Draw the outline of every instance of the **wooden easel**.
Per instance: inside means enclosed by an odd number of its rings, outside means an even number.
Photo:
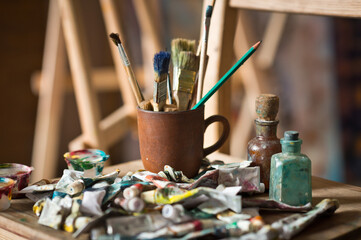
[[[74,0],[50,0],[49,13],[44,55],[39,92],[39,101],[32,160],[32,165],[36,169],[32,175],[32,179],[50,178],[55,177],[58,156],[59,120],[62,113],[63,94],[66,89],[66,70],[65,45],[67,51],[76,100],[78,106],[82,135],[70,142],[69,149],[94,148],[105,150],[125,135],[130,127],[134,126],[136,106],[133,96],[117,50],[109,40],[116,73],[108,69],[92,69],[89,63],[88,50],[83,41],[83,27],[78,18],[79,11]],[[96,86],[104,85],[98,82],[107,76],[111,79],[115,79],[115,74],[118,81],[120,91],[123,99],[124,105],[105,118],[100,120],[99,108],[96,93]],[[154,20],[151,10],[157,6],[150,7],[146,0],[133,0],[139,10],[138,19],[145,38],[142,39],[143,57],[149,58],[150,54],[160,50],[161,45],[159,35],[156,28],[149,28],[149,24]],[[122,39],[124,35],[116,5],[114,0],[100,0],[101,7],[105,22],[107,32],[118,32]],[[148,71],[153,67],[148,63]]]
[[[228,144],[221,151],[228,153],[230,148],[231,155],[239,157],[245,157],[246,149],[255,116],[254,107],[254,100],[262,91],[262,72],[270,68],[273,62],[275,54],[289,13],[361,18],[361,1],[354,1],[350,0],[312,1],[307,0],[297,1],[275,0],[218,0],[215,6],[210,29],[210,38],[208,50],[209,60],[205,81],[204,92],[207,92],[228,69],[232,64],[233,56],[229,46],[234,45],[234,55],[241,54],[247,50],[253,43],[260,39],[252,39],[252,33],[246,32],[249,28],[246,20],[242,14],[241,9],[269,11],[273,12],[270,19],[263,39],[264,41],[262,48],[257,52],[258,57],[252,58],[247,61],[247,67],[238,71],[237,74],[242,80],[245,90],[245,99],[242,104],[240,116],[236,123],[231,123],[232,134],[231,139],[232,145]],[[230,84],[225,84],[215,96],[207,102],[206,115],[219,114],[227,116],[231,116],[230,105]],[[206,137],[206,143],[210,144],[219,137],[220,129],[214,127]],[[204,9],[211,1],[204,0]],[[234,31],[238,31],[235,37]]]

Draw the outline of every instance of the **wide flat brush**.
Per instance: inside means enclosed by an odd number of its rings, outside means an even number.
[[[190,51],[182,51],[179,55],[178,62],[179,60],[179,69],[177,73],[177,77],[178,85],[176,85],[176,89],[174,93],[174,96],[177,104],[178,110],[183,111],[188,109],[189,102],[190,102],[193,91],[198,68],[199,64],[199,59],[196,54]]]
[[[142,94],[138,83],[136,79],[128,57],[119,37],[119,34],[113,33],[109,35],[111,39],[117,47],[119,51],[121,58],[123,62],[124,69],[126,70],[128,77],[129,82],[131,86],[132,90],[137,102],[138,106],[144,109],[144,107],[149,107],[149,104],[145,103],[141,103],[145,100]]]
[[[154,60],[153,65],[155,74],[154,85],[153,99],[152,103],[154,111],[162,111],[166,103],[167,95],[167,84],[168,74],[170,59],[170,53],[162,51],[160,52],[155,54],[154,56]]]
[[[179,38],[175,39],[173,39],[171,43],[171,53],[173,68],[173,91],[175,91],[178,85],[178,79],[179,61],[179,56],[180,52],[184,51],[188,51],[195,52],[195,46],[196,42],[195,40],[191,40]]]

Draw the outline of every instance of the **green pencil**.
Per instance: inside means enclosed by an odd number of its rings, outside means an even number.
[[[254,53],[261,43],[261,41],[259,41],[250,48],[234,66],[224,75],[208,93],[192,108],[192,110],[197,108],[201,106],[220,88],[234,73],[250,56]]]

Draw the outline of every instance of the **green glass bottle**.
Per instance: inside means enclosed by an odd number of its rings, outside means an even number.
[[[278,201],[294,206],[300,206],[311,202],[312,198],[311,173],[311,162],[308,157],[300,152],[301,148],[302,140],[298,138],[299,133],[296,131],[286,131],[284,134],[284,138],[281,139],[282,149],[282,153],[274,154],[271,159],[270,180],[269,198]]]

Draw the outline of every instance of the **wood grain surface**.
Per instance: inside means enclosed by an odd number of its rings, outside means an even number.
[[[333,16],[346,17],[361,18],[361,1],[357,0],[291,0],[251,0],[253,1],[245,0],[230,0],[229,4],[231,7],[248,9],[268,11],[291,13],[306,14],[318,15]]]

